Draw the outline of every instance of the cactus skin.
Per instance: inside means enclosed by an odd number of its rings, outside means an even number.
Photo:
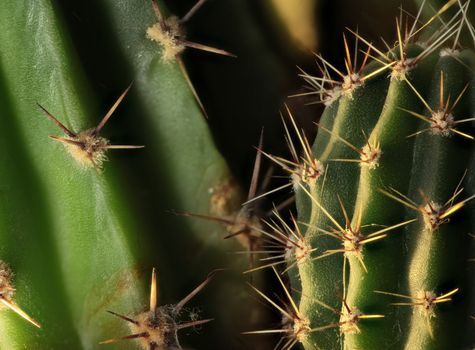
[[[145,215],[148,242],[154,249],[161,281],[169,281],[163,291],[169,300],[173,301],[198,283],[203,275],[216,268],[227,268],[233,272],[221,277],[220,289],[208,289],[200,307],[215,318],[212,326],[202,326],[207,329],[206,334],[192,334],[193,346],[204,347],[212,341],[217,347],[236,346],[250,342],[249,338],[241,336],[240,332],[250,326],[257,328],[268,313],[255,298],[251,297],[241,272],[249,268],[247,256],[229,253],[246,250],[236,239],[223,239],[227,234],[222,225],[199,219],[178,217],[169,212],[173,210],[208,215],[234,218],[241,208],[242,190],[233,178],[226,162],[215,145],[205,117],[182,70],[179,60],[163,61],[161,46],[147,37],[147,29],[157,21],[150,1],[146,0],[135,3],[125,0],[82,1],[79,9],[69,9],[73,13],[79,13],[85,16],[90,12],[96,13],[101,21],[92,25],[110,28],[103,35],[110,46],[98,48],[101,54],[112,59],[114,68],[102,79],[110,81],[126,82],[133,79],[135,100],[131,101],[132,106],[125,116],[133,125],[134,133],[146,146],[146,154],[122,161],[130,176],[128,184],[134,203]],[[233,60],[229,57],[213,56],[195,50],[198,55],[211,56],[212,61]],[[84,64],[94,73],[96,69],[96,56]],[[77,47],[81,55],[87,55],[90,47]],[[170,14],[160,0],[159,5],[165,16]],[[205,15],[209,4],[205,4],[200,10],[200,15]],[[258,284],[259,277],[254,276],[254,282]],[[249,320],[249,313],[253,313],[253,318]],[[123,76],[116,75],[119,70]]]
[[[125,126],[136,117],[139,121],[124,132],[126,140],[146,144],[153,154],[129,161],[129,153],[105,165],[105,173],[81,168],[61,146],[46,138],[59,130],[34,105],[41,103],[73,129],[95,125],[101,116],[80,68],[55,1],[40,0],[33,2],[20,1],[0,4],[0,103],[2,110],[0,142],[0,259],[8,262],[14,271],[15,301],[44,327],[39,331],[11,312],[0,310],[0,348],[13,349],[96,349],[99,341],[124,334],[125,323],[104,312],[109,309],[123,313],[142,310],[145,291],[143,269],[159,259],[163,272],[162,281],[165,301],[186,283],[191,284],[216,265],[240,269],[246,261],[225,253],[236,249],[235,242],[222,243],[222,231],[209,223],[186,221],[164,213],[165,208],[212,213],[213,203],[225,211],[217,214],[233,215],[234,187],[219,199],[208,192],[231,182],[228,168],[214,145],[201,111],[178,64],[161,60],[160,50],[144,33],[155,21],[150,4],[108,0],[94,1],[89,10],[101,9],[108,28],[117,33],[115,48],[121,54],[118,67],[112,68],[121,90],[135,77],[134,93],[125,100],[135,107],[133,118],[129,112],[112,118]],[[302,291],[299,310],[292,310],[301,318],[296,339],[309,349],[379,349],[383,348],[442,349],[473,346],[473,328],[469,316],[474,316],[473,271],[467,260],[474,259],[473,240],[467,233],[473,232],[473,203],[460,201],[472,199],[474,158],[472,140],[456,134],[449,138],[425,132],[411,138],[405,137],[427,127],[427,122],[415,118],[411,113],[428,115],[427,108],[404,80],[389,79],[386,70],[357,87],[351,95],[341,96],[325,110],[313,151],[317,158],[328,166],[324,177],[308,184],[295,183],[299,216],[309,244],[322,256],[327,250],[343,248],[340,241],[320,231],[338,223],[345,226],[342,203],[349,215],[351,228],[373,224],[396,225],[388,236],[363,246],[362,260],[354,254],[345,258],[341,253],[315,260],[306,259],[292,270],[292,285]],[[455,101],[467,82],[471,84],[453,112],[457,120],[472,117],[474,52],[468,51],[447,55],[440,49],[409,72],[407,78],[434,109],[438,109],[442,70],[444,91],[442,99]],[[259,309],[248,298],[239,281],[232,281],[214,297],[206,296],[206,314],[222,320],[201,342],[221,348],[228,347],[236,333],[256,325],[234,326],[234,322],[250,319],[234,305],[245,304],[259,314]],[[337,135],[360,148],[369,136],[369,144],[382,147],[380,163],[372,168],[334,160],[359,158]],[[431,233],[421,212],[427,198],[441,204],[450,200],[440,226]],[[419,298],[420,290],[435,305],[434,316],[416,306],[395,306],[390,303],[404,302],[393,293]],[[137,203],[152,184],[152,196],[139,205],[149,218],[138,224],[137,213],[124,195],[132,193]],[[339,314],[346,311],[342,302],[375,319],[363,319],[354,326]],[[134,181],[125,192],[117,171],[118,164],[125,164]],[[132,341],[126,344],[108,345],[109,349],[140,348],[140,343]],[[417,203],[396,203],[393,188]],[[340,334],[339,322],[348,329],[357,325],[361,332]],[[278,277],[287,301],[296,309],[289,291]],[[291,319],[283,320],[286,333],[292,334]],[[472,135],[467,123],[453,128]],[[468,171],[459,194],[456,187],[468,166]],[[407,49],[409,55],[416,55],[422,48],[415,46]],[[363,235],[376,231],[378,226],[363,227]],[[141,184],[141,176],[149,170],[148,179]],[[381,65],[367,66],[366,73]],[[146,135],[145,140],[129,135]],[[155,346],[145,341],[143,348]],[[111,125],[110,134],[118,130]]]
[[[457,213],[448,224],[443,224],[433,232],[424,227],[422,220],[407,229],[408,262],[406,270],[408,275],[408,291],[411,296],[421,291],[433,291],[438,295],[448,292],[454,288],[460,288],[459,294],[452,306],[448,304],[440,307],[440,316],[432,319],[433,339],[422,325],[424,314],[420,312],[415,312],[411,324],[411,328],[407,341],[409,349],[427,349],[462,348],[473,344],[473,331],[470,327],[468,305],[474,294],[469,282],[474,275],[467,273],[467,261],[472,254],[470,250],[471,237],[467,234],[472,230],[465,218],[471,218],[471,213]],[[427,133],[416,139],[412,172],[419,175],[411,177],[411,183],[408,194],[410,198],[417,198],[418,191],[422,191],[430,200],[442,204],[452,197],[455,189],[465,171],[471,172],[473,168],[468,168],[468,157],[473,148],[472,141],[454,137],[438,139]],[[463,51],[455,58],[449,56],[440,58],[435,70],[444,73],[444,101],[449,94],[457,95],[469,82],[473,90],[472,73],[458,61],[471,65],[475,56],[472,51]],[[440,85],[439,75],[435,73],[432,79],[431,89],[427,101],[434,110],[438,108]],[[453,111],[454,117],[473,114],[468,96]],[[455,200],[455,204],[473,194],[473,187],[469,187]]]
[[[390,80],[383,109],[369,136],[369,144],[379,143],[383,153],[378,168],[361,167],[355,206],[361,208],[362,224],[381,223],[392,225],[399,223],[404,214],[404,207],[395,204],[393,200],[382,194],[377,189],[391,187],[406,191],[409,185],[409,178],[406,174],[411,167],[411,157],[402,155],[410,155],[413,151],[413,143],[406,137],[416,130],[418,120],[407,115],[401,108],[421,112],[422,104],[404,80],[394,78]],[[362,335],[357,337],[348,337],[347,341],[349,348],[376,348],[383,345],[400,346],[399,342],[400,336],[393,326],[395,322],[387,321],[391,318],[395,320],[399,319],[401,323],[407,322],[407,311],[401,308],[387,307],[391,299],[383,297],[376,299],[374,290],[387,291],[395,287],[395,281],[401,280],[406,273],[399,265],[394,263],[404,250],[403,228],[399,228],[391,233],[374,247],[370,245],[363,247],[363,258],[369,272],[364,271],[360,262],[354,257],[349,258],[349,271],[348,291],[346,302],[350,305],[357,306],[361,312],[377,312],[377,310],[384,310],[385,319],[380,322],[376,321],[368,330],[362,325]],[[407,78],[420,89],[427,84],[422,80],[433,60],[427,59],[410,71]],[[413,219],[413,215],[406,220]]]
[[[342,96],[340,100],[329,106],[322,117],[320,124],[327,128],[332,128],[334,133],[352,137],[347,140],[353,144],[360,144],[364,142],[364,136],[362,130],[368,134],[371,126],[374,122],[374,116],[379,114],[384,102],[375,98],[382,91],[387,90],[387,83],[385,79],[377,76],[373,84],[366,84],[355,91],[352,97]],[[301,299],[300,310],[311,320],[316,316],[318,323],[312,322],[312,326],[338,322],[339,316],[330,311],[319,306],[314,299],[324,303],[334,308],[339,308],[341,304],[336,296],[341,289],[342,281],[343,259],[340,253],[299,266],[299,270],[302,283],[302,293],[312,297]],[[336,194],[338,194],[349,209],[352,204],[351,198],[355,197],[357,186],[357,180],[354,176],[354,165],[335,162],[328,167],[323,192],[321,188],[323,181],[321,179],[308,189],[314,198],[318,198],[339,222],[344,220]],[[326,228],[330,223],[329,219],[310,201],[305,192],[300,189],[296,193],[299,214],[302,207],[311,207],[304,210],[305,216],[299,216],[299,220],[314,225],[304,231],[308,243],[313,247],[318,247],[318,254],[329,249],[340,249],[340,243],[333,238],[323,236],[314,227]],[[325,164],[331,158],[353,158],[355,153],[335,137],[330,137],[325,133],[323,143],[318,137],[315,142],[313,150],[314,155]],[[317,342],[318,346],[329,349],[334,346],[333,339],[338,335],[339,329],[333,329],[321,334],[323,341]],[[363,100],[369,110],[365,111],[358,102]],[[306,290],[314,291],[310,294],[306,294]],[[307,339],[310,343],[314,340]]]
[[[3,260],[9,263],[15,274],[13,283],[16,290],[14,299],[27,313],[40,320],[43,330],[35,329],[19,317],[4,309],[0,313],[0,323],[3,330],[0,340],[0,347],[7,349],[22,349],[26,343],[32,348],[42,349],[50,347],[57,348],[74,348],[79,342],[79,336],[73,325],[73,317],[69,308],[61,274],[57,269],[59,257],[51,248],[54,244],[54,238],[50,231],[51,223],[46,209],[34,204],[44,196],[44,190],[38,181],[37,171],[32,169],[29,155],[17,126],[10,116],[12,115],[11,106],[8,101],[8,93],[2,82],[0,97],[0,103],[2,107],[2,128],[0,128],[0,162],[5,165],[0,173],[0,233],[0,254]],[[56,323],[57,319],[63,320],[61,326]]]
[[[329,215],[343,228],[347,229],[337,194],[348,213],[350,227],[355,228],[361,223],[363,237],[379,230],[377,224],[395,228],[385,232],[386,236],[363,245],[360,258],[354,253],[346,253],[346,276],[343,281],[344,268],[342,252],[298,265],[302,295],[298,309],[310,322],[312,330],[301,340],[306,349],[382,349],[460,349],[473,345],[473,324],[469,321],[474,298],[468,259],[473,256],[470,246],[473,239],[469,236],[472,206],[465,199],[472,200],[473,190],[464,183],[458,189],[466,187],[445,209],[450,220],[432,232],[426,228],[421,210],[427,198],[441,204],[451,199],[465,171],[474,171],[468,166],[469,154],[473,153],[473,139],[453,132],[446,136],[428,131],[409,136],[429,127],[428,121],[413,116],[411,112],[430,117],[431,113],[414,90],[421,95],[433,111],[439,110],[441,71],[444,77],[443,103],[455,101],[466,85],[473,90],[473,65],[475,54],[468,50],[460,52],[446,49],[439,49],[420,61],[401,79],[386,72],[368,80],[354,91],[352,99],[342,96],[325,110],[313,148],[314,156],[328,165],[323,191],[321,183],[302,185],[296,193],[299,216],[307,241],[323,256],[328,249],[343,249],[340,241],[319,231],[337,227]],[[372,169],[362,164],[341,162],[327,162],[331,159],[359,158],[338,136],[361,149],[366,143],[360,129],[368,136],[368,144],[379,144],[382,152],[378,165]],[[473,117],[469,93],[465,90],[453,112],[455,121]],[[421,291],[430,292],[430,308],[434,307],[432,315],[416,305],[391,305],[395,303],[421,303],[429,299],[418,299]],[[413,47],[403,48],[407,57],[416,57],[423,48]],[[472,136],[468,122],[452,126],[459,131]],[[396,190],[417,204],[405,205],[394,199],[402,197],[391,190]],[[353,109],[344,109],[349,104]],[[353,323],[350,316],[357,318]]]
[[[39,348],[63,344],[70,348],[92,348],[111,331],[110,319],[105,311],[111,304],[132,307],[139,305],[143,286],[139,278],[140,270],[137,259],[138,247],[135,235],[142,228],[130,215],[132,211],[117,188],[121,188],[115,169],[109,164],[103,175],[92,169],[83,169],[62,146],[47,136],[59,134],[57,126],[48,119],[36,105],[38,101],[74,130],[85,129],[97,123],[92,118],[99,115],[91,106],[94,100],[86,91],[82,74],[56,9],[50,1],[22,2],[3,2],[0,9],[2,35],[0,47],[3,94],[8,96],[7,105],[1,116],[12,129],[13,135],[6,138],[7,146],[1,149],[19,158],[11,163],[19,166],[10,170],[10,181],[1,185],[30,189],[29,200],[20,189],[18,198],[7,188],[14,205],[4,207],[6,217],[22,223],[18,231],[2,230],[2,239],[7,243],[5,260],[10,263],[18,282],[17,295],[20,300],[26,297],[34,307],[30,313],[36,313],[45,330],[38,332],[25,331],[32,339],[5,339],[10,350],[44,342]],[[19,325],[11,331],[21,333],[26,324]],[[21,243],[13,246],[15,236]],[[2,333],[2,337],[13,337],[8,333]],[[10,25],[13,17],[17,26]],[[11,317],[2,313],[2,319]],[[65,327],[64,339],[60,335]],[[47,295],[45,289],[53,289]]]
[[[0,312],[0,318],[5,328],[0,340],[9,349],[22,348],[26,343],[41,348],[96,349],[99,342],[127,331],[126,324],[106,313],[108,309],[123,312],[142,309],[145,284],[142,273],[152,264],[160,267],[164,301],[173,300],[198,282],[201,276],[219,266],[233,269],[219,290],[211,290],[200,306],[218,319],[209,335],[192,334],[194,343],[223,342],[222,346],[234,342],[242,329],[249,324],[248,313],[243,311],[243,303],[254,313],[252,322],[260,323],[259,302],[251,299],[240,272],[248,268],[247,258],[237,258],[228,252],[243,249],[235,240],[223,241],[224,231],[220,225],[197,220],[193,221],[177,217],[166,211],[174,209],[223,215],[240,208],[238,186],[229,185],[224,194],[218,195],[215,189],[233,182],[226,163],[215,147],[202,112],[179,65],[174,62],[164,63],[160,57],[160,47],[146,37],[146,29],[156,21],[150,1],[133,6],[127,1],[94,1],[87,11],[104,10],[102,20],[115,30],[110,41],[119,41],[114,48],[123,54],[109,69],[121,91],[134,79],[134,86],[107,126],[106,135],[117,135],[146,144],[145,153],[123,153],[104,164],[104,173],[81,168],[62,146],[49,139],[47,135],[59,135],[60,131],[35,104],[39,103],[74,131],[83,130],[96,124],[101,117],[96,100],[90,92],[81,68],[61,16],[61,6],[46,0],[33,3],[24,2],[6,3],[0,6],[3,32],[0,46],[4,126],[2,130],[2,164],[16,164],[1,174],[1,192],[8,200],[2,201],[0,222],[3,259],[10,263],[15,274],[16,302],[45,327],[40,332],[9,312]],[[126,165],[128,174],[134,173],[128,188],[116,177],[120,161]],[[111,344],[108,349],[122,349],[124,344]],[[28,206],[28,218],[22,219],[22,210]],[[36,197],[35,201],[28,201],[28,191]],[[134,199],[139,211],[130,204],[130,198]],[[139,348],[133,341],[127,347]],[[22,239],[14,245],[16,236]],[[113,100],[107,98],[108,108]]]

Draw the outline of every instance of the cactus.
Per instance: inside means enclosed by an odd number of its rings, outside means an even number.
[[[230,51],[194,37],[186,28],[207,5],[205,0],[194,1],[181,16],[171,13],[162,1],[97,0],[72,3],[51,1],[4,1],[0,6],[0,99],[2,119],[0,134],[0,349],[180,349],[184,348],[335,349],[466,349],[475,345],[475,307],[473,214],[475,206],[474,109],[475,67],[473,11],[469,1],[450,0],[428,11],[424,1],[415,16],[403,14],[396,21],[396,43],[381,48],[356,30],[343,35],[344,71],[317,53],[318,77],[299,67],[301,77],[324,110],[312,132],[298,126],[302,106],[285,105],[280,130],[276,123],[261,133],[247,196],[237,179],[244,174],[239,156],[229,156],[230,166],[215,145],[211,130],[218,133],[220,121],[206,118],[205,107],[210,103],[212,111],[223,110],[222,95],[202,100],[186,69],[186,52],[197,48],[211,63],[238,60]],[[232,7],[247,26],[242,33],[256,33],[258,40],[241,52],[252,52],[278,83],[283,85],[286,67],[275,52],[291,46],[280,44],[271,49],[265,38],[283,38],[282,31],[264,33],[246,11],[262,7],[232,0]],[[274,189],[265,189],[272,176],[259,176],[268,161],[283,173]],[[287,144],[290,157],[274,152]],[[328,40],[319,33],[318,43],[328,47]],[[236,139],[259,132],[253,129],[239,134]],[[261,91],[275,101],[276,91]],[[275,145],[283,136],[272,131],[283,130],[285,142]],[[281,20],[266,18],[274,27]],[[262,110],[278,109],[275,105],[265,105]],[[274,11],[264,11],[265,16],[278,16]],[[236,179],[229,169],[239,169]],[[152,271],[150,286],[145,277]]]
[[[111,314],[127,322],[131,330],[132,334],[118,338],[115,338],[103,341],[99,344],[109,344],[130,339],[138,339],[144,348],[154,349],[158,348],[177,349],[181,348],[178,337],[178,331],[184,329],[197,326],[211,321],[211,319],[200,320],[192,319],[187,322],[179,322],[179,317],[182,312],[185,305],[208,284],[212,277],[212,274],[191,292],[176,304],[159,306],[157,304],[158,295],[156,270],[153,268],[150,292],[150,306],[148,310],[140,313],[132,318],[110,311]]]
[[[28,320],[41,323],[42,329],[36,330],[7,311],[0,314],[3,330],[0,342],[3,348],[14,349],[26,346],[39,349],[53,348],[90,349],[99,347],[99,342],[126,333],[126,324],[108,315],[107,310],[122,313],[141,310],[146,288],[142,273],[157,264],[160,269],[164,303],[181,290],[186,291],[201,276],[218,267],[240,271],[247,267],[246,259],[236,259],[227,252],[241,249],[234,240],[223,241],[222,228],[209,223],[188,223],[170,214],[171,209],[198,211],[233,210],[240,190],[234,183],[224,160],[214,146],[200,107],[179,63],[161,61],[161,48],[146,37],[147,28],[155,23],[152,2],[144,2],[136,19],[119,27],[124,47],[132,42],[140,56],[126,50],[125,59],[128,65],[122,65],[113,73],[131,71],[130,77],[123,76],[122,89],[134,79],[130,93],[106,99],[105,118],[97,118],[98,98],[91,93],[82,67],[57,4],[47,0],[31,3],[27,2],[5,3],[1,5],[2,38],[1,43],[2,139],[1,206],[2,258],[12,269],[15,294],[5,293],[4,300],[13,308],[19,304]],[[249,300],[243,276],[229,274],[221,290],[210,290],[207,311],[219,318],[210,334],[223,334],[225,341],[239,334],[239,328],[229,326],[233,322],[241,323],[249,317],[243,314],[242,302],[259,311],[259,306]],[[105,162],[105,149],[114,148],[118,136],[145,144],[145,150],[124,151],[124,157]],[[132,17],[125,1],[111,3],[107,13],[114,15],[110,22]],[[120,172],[120,161],[137,171],[130,182]],[[145,185],[155,197],[146,201],[146,211],[141,196]],[[230,302],[220,295],[231,289],[236,297]],[[125,113],[131,106],[135,107],[134,117],[127,120]],[[136,134],[119,132],[121,123]],[[111,344],[109,348],[122,348],[123,344]],[[232,317],[227,319],[217,316],[220,312]],[[139,133],[131,125],[144,127]],[[178,151],[186,144],[189,152]],[[197,258],[202,264],[193,264]]]
[[[316,78],[304,73],[304,78],[316,88],[326,106],[319,124],[319,132],[311,150],[311,156],[326,166],[325,176],[309,181],[298,179],[294,183],[302,233],[310,253],[298,263],[298,278],[292,278],[301,292],[298,323],[305,319],[309,326],[305,331],[292,334],[308,349],[380,349],[386,347],[397,349],[460,349],[473,345],[473,325],[469,322],[473,311],[473,274],[468,262],[471,255],[471,223],[473,191],[467,184],[466,174],[471,172],[469,161],[474,139],[472,135],[473,109],[469,91],[473,90],[473,66],[475,56],[472,50],[459,50],[456,38],[465,20],[459,15],[424,42],[417,41],[426,25],[407,26],[404,34],[400,28],[403,20],[397,22],[398,42],[387,52],[383,52],[355,32],[356,40],[363,40],[369,47],[364,58],[365,63],[372,50],[379,59],[356,69],[346,38],[345,43],[347,73],[341,73],[342,83],[335,83],[328,73],[334,67],[321,58],[323,78]],[[443,13],[449,6],[444,6],[436,15]]]

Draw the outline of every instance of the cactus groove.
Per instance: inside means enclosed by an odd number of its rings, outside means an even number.
[[[356,40],[364,41],[386,70],[355,86],[350,97],[343,92],[336,100],[322,99],[327,106],[319,125],[319,132],[313,146],[313,152],[327,166],[326,181],[319,184],[300,184],[297,193],[299,220],[303,225],[305,238],[318,253],[314,259],[299,265],[301,285],[300,313],[310,321],[311,331],[301,340],[306,349],[450,349],[461,349],[473,345],[475,332],[469,318],[473,313],[473,272],[469,267],[472,239],[470,235],[474,193],[473,187],[467,186],[467,175],[475,171],[469,164],[469,157],[475,148],[472,123],[475,119],[471,94],[473,90],[475,53],[471,50],[460,50],[457,45],[457,31],[462,29],[463,19],[459,12],[453,22],[440,30],[438,34],[422,41],[425,25],[416,25],[404,33],[400,29],[402,21],[397,23],[398,42],[387,53],[379,50],[355,32]],[[354,76],[349,54],[346,63],[348,75],[344,76],[342,86]],[[322,96],[330,96],[331,88],[317,85]],[[368,64],[369,75],[378,68]],[[328,67],[328,63],[321,58],[321,66]],[[312,83],[312,77],[306,74],[305,79]]]
[[[197,51],[214,65],[239,61],[233,53],[198,40],[190,32],[197,13],[208,7],[207,0],[177,2],[160,0],[94,0],[75,2],[52,0],[5,0],[0,3],[0,349],[108,349],[181,350],[186,348],[304,350],[462,350],[475,348],[475,48],[474,7],[469,0],[410,0],[419,6],[414,16],[402,10],[395,22],[394,40],[379,44],[350,28],[343,35],[340,65],[315,54],[319,72],[316,76],[299,67],[300,75],[309,91],[293,95],[321,105],[323,112],[310,131],[300,127],[298,102],[282,104],[283,137],[290,159],[266,149],[267,134],[261,131],[247,197],[230,169],[238,168],[237,161],[228,164],[215,143],[211,130],[218,130],[213,117],[209,119],[185,66],[188,51]],[[236,50],[268,63],[267,73],[253,78],[276,75],[252,88],[279,86],[285,68],[282,50],[293,45],[269,43],[298,30],[294,27],[272,33],[257,26],[260,17],[249,19],[252,8],[267,16],[278,13],[242,0],[229,0],[228,12],[240,10],[238,23],[249,24],[234,29],[247,45],[252,34],[254,43]],[[215,112],[222,109],[225,94],[213,97],[205,98]],[[245,118],[232,124],[238,140],[248,126]],[[300,42],[312,48],[323,40],[312,35]],[[167,10],[168,4],[184,11],[180,16]],[[255,113],[275,109],[275,104],[256,109]],[[317,8],[317,1],[309,0],[308,8]],[[279,135],[268,135],[272,145]],[[284,8],[296,9],[290,0]],[[246,110],[225,106],[231,112]],[[263,91],[274,101],[273,91]],[[267,172],[260,168],[271,163]]]

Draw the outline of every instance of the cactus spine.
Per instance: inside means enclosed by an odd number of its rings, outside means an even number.
[[[203,337],[191,335],[198,347],[243,348],[242,339],[251,339],[248,346],[262,348],[258,334],[283,335],[275,348],[287,350],[302,345],[306,349],[462,349],[474,347],[475,292],[474,275],[475,152],[474,141],[475,52],[464,47],[475,38],[468,1],[450,0],[434,11],[420,10],[414,18],[396,20],[397,42],[380,49],[355,31],[343,37],[346,72],[317,55],[321,76],[301,73],[326,108],[316,126],[318,137],[311,143],[287,106],[283,124],[292,160],[267,153],[261,136],[248,198],[241,207],[242,194],[214,143],[198,96],[189,79],[182,56],[189,47],[232,57],[227,51],[191,41],[183,27],[206,1],[199,0],[181,17],[169,16],[162,1],[99,0],[72,5],[52,0],[2,2],[0,6],[0,165],[0,347],[7,349],[124,349],[181,349],[189,344],[179,331],[203,325],[216,318],[215,325]],[[263,196],[258,188],[259,167],[266,156],[288,173],[291,180],[266,194],[292,189],[298,215],[279,216],[285,205],[276,205],[260,218],[257,203]],[[97,52],[72,40],[86,25],[62,22],[62,15],[76,5],[83,10],[68,17],[93,12],[105,30],[97,36],[108,39],[109,46],[93,40]],[[86,77],[102,86],[113,83],[122,89],[133,80],[133,89],[102,99],[113,106],[96,118],[98,100],[91,92]],[[108,142],[120,136],[147,146],[144,150],[125,152],[107,163],[106,150],[117,148],[143,148]],[[214,271],[202,282],[202,276],[221,267],[238,272],[226,283],[208,286]],[[275,328],[262,328],[261,321],[266,315],[257,298],[275,310],[280,322]],[[269,292],[261,271],[271,268],[277,289]],[[187,304],[196,298],[205,298],[206,318]],[[156,265],[160,268],[160,286],[154,268],[150,287],[143,275]],[[212,220],[185,220],[172,213]],[[248,254],[249,260],[231,255],[229,251]],[[235,0],[233,9],[248,7]],[[149,306],[142,307],[149,288]],[[177,302],[178,289],[185,296]],[[251,288],[243,288],[248,277]],[[243,330],[247,335],[235,341]],[[97,60],[106,56],[115,60]]]
[[[325,101],[328,105],[321,119],[319,133],[313,147],[313,154],[327,165],[326,181],[312,184],[299,184],[297,195],[300,222],[305,224],[304,237],[319,253],[317,257],[298,266],[301,285],[300,311],[310,322],[312,330],[302,341],[306,349],[380,349],[386,347],[397,349],[434,349],[463,348],[473,344],[473,326],[470,322],[470,306],[473,301],[472,279],[468,261],[471,255],[470,219],[473,214],[473,190],[467,187],[465,174],[473,171],[468,164],[469,156],[473,149],[473,133],[470,123],[474,120],[469,91],[473,89],[473,65],[475,56],[472,50],[459,51],[451,39],[463,27],[460,11],[458,17],[426,42],[415,43],[413,33],[420,31],[415,26],[404,34],[397,23],[398,43],[386,54],[367,42],[379,57],[377,62],[388,70],[358,84],[349,54],[346,60],[348,72],[339,88],[342,92],[338,99]],[[345,80],[356,83],[351,94],[345,93]],[[379,69],[371,64],[366,69],[369,75]],[[355,33],[357,39],[365,40]]]

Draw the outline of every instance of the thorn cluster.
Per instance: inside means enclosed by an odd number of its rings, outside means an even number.
[[[12,282],[13,277],[13,273],[8,264],[3,261],[0,261],[0,309],[5,307],[10,309],[30,323],[39,328],[41,328],[40,324],[28,315],[21,309],[17,305],[13,300],[15,289]]]
[[[162,48],[162,60],[165,62],[169,62],[177,57],[188,47],[200,50],[214,53],[222,55],[235,57],[234,55],[226,51],[201,44],[189,41],[186,38],[186,33],[183,25],[197,12],[206,1],[207,0],[198,0],[196,4],[181,18],[174,16],[164,17],[156,0],[152,0],[152,6],[158,22],[148,28],[146,32],[147,38],[160,44]]]
[[[111,339],[103,341],[99,344],[110,344],[118,342],[122,340],[137,339],[145,350],[153,350],[170,349],[181,350],[177,334],[179,330],[197,326],[212,321],[212,319],[197,320],[195,319],[185,322],[178,322],[178,318],[185,305],[210,282],[215,273],[213,272],[197,287],[190,293],[175,305],[157,306],[158,295],[156,273],[155,269],[153,269],[150,293],[150,308],[132,318],[110,311],[108,312],[127,322],[132,333],[131,335]]]
[[[94,168],[101,171],[104,161],[107,161],[106,152],[109,149],[131,149],[142,148],[145,146],[117,145],[111,145],[108,140],[100,136],[100,132],[128,92],[132,85],[129,86],[119,97],[107,113],[96,127],[82,131],[77,133],[72,131],[62,124],[58,119],[39,104],[38,105],[47,116],[56,124],[61,128],[67,137],[54,136],[50,135],[50,138],[63,144],[79,165],[85,168]]]

